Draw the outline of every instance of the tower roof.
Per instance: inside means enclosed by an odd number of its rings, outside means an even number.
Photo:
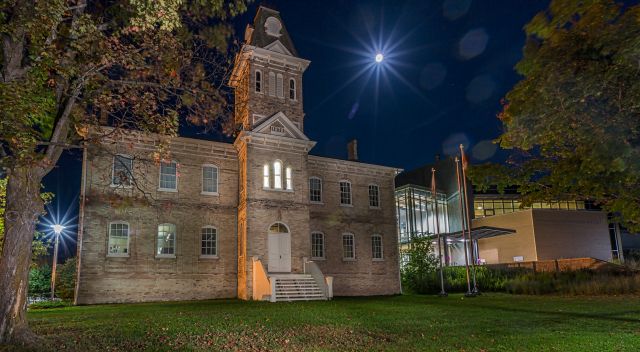
[[[245,37],[246,43],[250,45],[262,48],[270,49],[279,43],[293,56],[298,56],[297,52],[282,20],[278,11],[263,6],[259,6],[252,26],[247,26]]]

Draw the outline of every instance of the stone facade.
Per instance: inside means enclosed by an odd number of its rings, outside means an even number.
[[[253,261],[259,259],[268,270],[271,263],[281,272],[301,273],[304,269],[304,261],[312,257],[311,232],[323,233],[323,257],[314,259],[325,276],[333,276],[334,295],[382,295],[400,293],[398,252],[393,187],[398,170],[394,168],[308,155],[315,144],[303,132],[302,76],[309,62],[298,57],[278,12],[260,6],[252,27],[248,26],[244,45],[239,55],[230,82],[236,93],[236,121],[242,128],[233,145],[178,137],[169,139],[130,132],[111,136],[100,148],[88,148],[83,178],[87,199],[84,210],[83,240],[79,242],[80,269],[77,299],[78,304],[238,297],[244,299],[253,299]],[[176,190],[160,189],[160,161],[175,161]],[[131,183],[113,180],[118,154],[131,161]],[[217,171],[217,192],[203,192],[203,167],[215,167]],[[215,255],[203,255],[203,230],[215,228]],[[171,224],[176,231],[170,235],[175,243],[171,249],[164,248],[158,233],[160,224]],[[126,223],[128,236],[117,249],[113,249],[111,232]],[[310,177],[319,179],[322,187],[321,202],[310,202]],[[351,182],[351,204],[340,205],[340,181]],[[355,257],[344,259],[343,234],[353,235]],[[377,203],[370,200],[370,186],[377,190]],[[269,231],[275,223],[286,235]],[[373,246],[379,240],[378,258],[374,258]],[[167,151],[167,155],[157,155],[159,144]],[[284,239],[286,243],[275,252],[273,246]],[[280,253],[279,259],[269,257],[270,253]]]

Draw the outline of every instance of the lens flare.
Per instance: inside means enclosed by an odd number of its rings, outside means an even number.
[[[381,63],[383,61],[384,57],[385,56],[381,53],[378,53],[377,55],[376,53],[375,60],[377,63]]]

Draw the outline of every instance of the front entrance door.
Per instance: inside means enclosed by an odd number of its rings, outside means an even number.
[[[268,242],[268,272],[291,272],[291,250],[290,233],[269,233]]]

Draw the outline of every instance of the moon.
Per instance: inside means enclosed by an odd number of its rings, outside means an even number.
[[[376,53],[375,60],[377,63],[381,63],[383,61],[384,57],[382,53],[378,53],[377,55]]]

